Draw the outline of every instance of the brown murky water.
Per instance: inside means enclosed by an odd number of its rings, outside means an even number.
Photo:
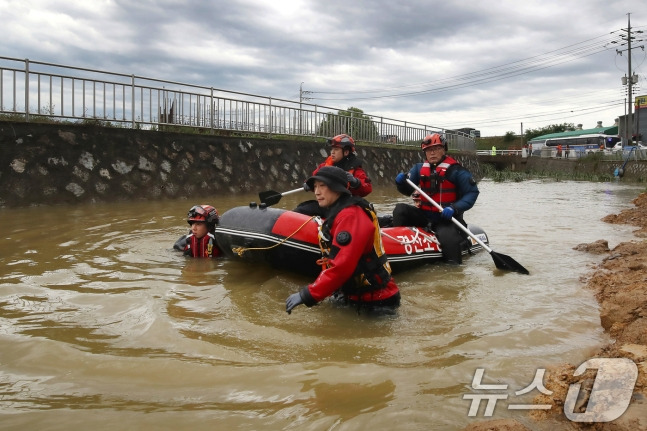
[[[514,394],[531,383],[537,369],[562,360],[580,364],[604,340],[594,299],[577,279],[601,258],[572,250],[579,243],[607,239],[611,246],[632,238],[630,227],[604,224],[599,218],[628,206],[642,188],[611,183],[549,182],[497,183],[482,181],[479,201],[466,219],[486,229],[494,251],[507,254],[530,270],[531,276],[497,271],[488,252],[468,257],[461,267],[433,264],[395,276],[404,298],[397,316],[370,317],[324,303],[311,309],[300,307],[287,316],[283,300],[310,280],[301,276],[233,261],[186,259],[171,249],[173,242],[188,229],[183,217],[193,203],[213,203],[220,211],[258,199],[253,195],[181,201],[0,210],[0,429],[78,430],[151,429],[188,430],[323,430],[459,429],[472,421],[484,419],[482,407],[476,417],[468,417],[472,379],[477,368],[485,368],[485,382],[508,385],[509,400],[499,403],[492,418],[514,417],[524,421],[525,412],[508,410],[505,404],[532,399]],[[397,201],[408,201],[389,187],[372,194],[378,212],[388,212]],[[286,195],[277,206],[292,209],[306,194]]]

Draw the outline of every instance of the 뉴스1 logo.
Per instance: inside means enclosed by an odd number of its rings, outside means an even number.
[[[564,413],[570,421],[590,423],[599,422],[609,422],[618,418],[625,412],[629,405],[638,375],[638,369],[634,362],[626,358],[592,358],[583,363],[574,371],[574,376],[580,376],[588,369],[597,369],[597,373],[586,404],[585,412],[575,412],[576,405],[581,394],[581,383],[570,384],[564,404]],[[508,393],[494,393],[463,394],[463,399],[471,400],[468,416],[473,417],[477,415],[482,400],[486,400],[483,416],[488,417],[492,416],[497,400],[508,400]],[[522,395],[536,390],[549,396],[552,392],[544,387],[543,380],[545,369],[538,369],[531,384],[526,387],[515,392],[515,395]],[[481,384],[485,369],[477,368],[472,381],[472,388],[477,390],[498,391],[507,391],[508,384]],[[553,406],[549,404],[508,404],[508,410],[549,410]]]
[[[626,358],[592,358],[583,363],[574,371],[574,376],[578,376],[584,373],[589,368],[598,369],[584,413],[575,413],[574,408],[581,389],[581,384],[577,383],[570,385],[564,404],[564,413],[570,421],[591,423],[596,422],[608,422],[616,419],[622,415],[628,407],[632,396],[634,386],[638,376],[638,369],[634,362]]]

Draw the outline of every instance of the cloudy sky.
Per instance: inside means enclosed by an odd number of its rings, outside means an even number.
[[[615,118],[625,114],[627,88],[620,83],[628,68],[627,56],[621,36],[626,36],[628,12],[634,32],[647,30],[647,10],[636,0],[527,0],[523,1],[351,0],[241,0],[229,1],[185,0],[92,0],[84,1],[42,0],[1,0],[0,9],[3,25],[0,56],[117,72],[298,101],[301,94],[309,103],[342,109],[355,106],[366,113],[443,128],[473,127],[482,131],[483,137],[565,123],[583,124],[585,128],[595,127],[598,120],[611,126]],[[647,33],[634,33],[632,69],[639,77],[637,94],[647,93],[647,53],[639,47]]]

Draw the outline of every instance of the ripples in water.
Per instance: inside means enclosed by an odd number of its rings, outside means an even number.
[[[430,265],[395,276],[404,297],[397,315],[377,318],[326,302],[310,309],[301,306],[288,316],[284,310],[284,298],[312,280],[300,276],[234,261],[186,259],[171,249],[172,243],[187,230],[183,216],[192,204],[184,201],[4,210],[0,242],[0,262],[5,269],[0,279],[0,409],[6,428],[59,429],[113,428],[226,429],[455,429],[466,425],[468,404],[461,396],[469,392],[475,368],[484,368],[490,381],[507,383],[513,392],[529,384],[537,368],[564,361],[580,363],[605,340],[592,293],[583,290],[579,278],[600,258],[572,250],[577,243],[608,239],[612,246],[631,237],[631,227],[606,225],[599,218],[627,206],[640,189],[616,184],[529,181],[515,184],[483,181],[479,201],[466,218],[485,229],[495,251],[508,254],[531,271],[530,276],[498,271],[487,251],[467,258],[464,266]],[[378,189],[372,195],[378,212],[388,212],[396,202],[408,201],[390,189]],[[227,208],[255,199],[255,195],[214,199],[221,213]],[[291,208],[304,197],[285,197],[279,206]],[[35,230],[35,221],[46,219],[48,231]],[[503,404],[495,417],[510,417]]]

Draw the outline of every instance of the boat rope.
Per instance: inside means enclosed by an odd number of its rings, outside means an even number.
[[[279,242],[271,246],[265,247],[255,247],[251,248],[243,247],[238,247],[232,248],[232,251],[240,257],[247,251],[254,250],[268,250],[278,246],[284,243],[298,232],[309,222],[317,216],[313,216],[308,219],[298,228],[292,233]]]
[[[418,236],[422,234],[424,236],[431,242],[441,245],[438,240],[435,236],[428,235],[424,233],[419,229],[415,227],[411,228],[416,232],[415,236],[410,240],[396,238],[384,232],[384,230],[381,230],[382,235],[389,238],[394,241],[400,244],[405,245],[410,245],[416,243],[418,239]]]
[[[317,260],[316,263],[317,265],[321,266],[322,270],[322,271],[326,269],[328,267],[329,257],[325,256],[323,256],[323,257]]]

